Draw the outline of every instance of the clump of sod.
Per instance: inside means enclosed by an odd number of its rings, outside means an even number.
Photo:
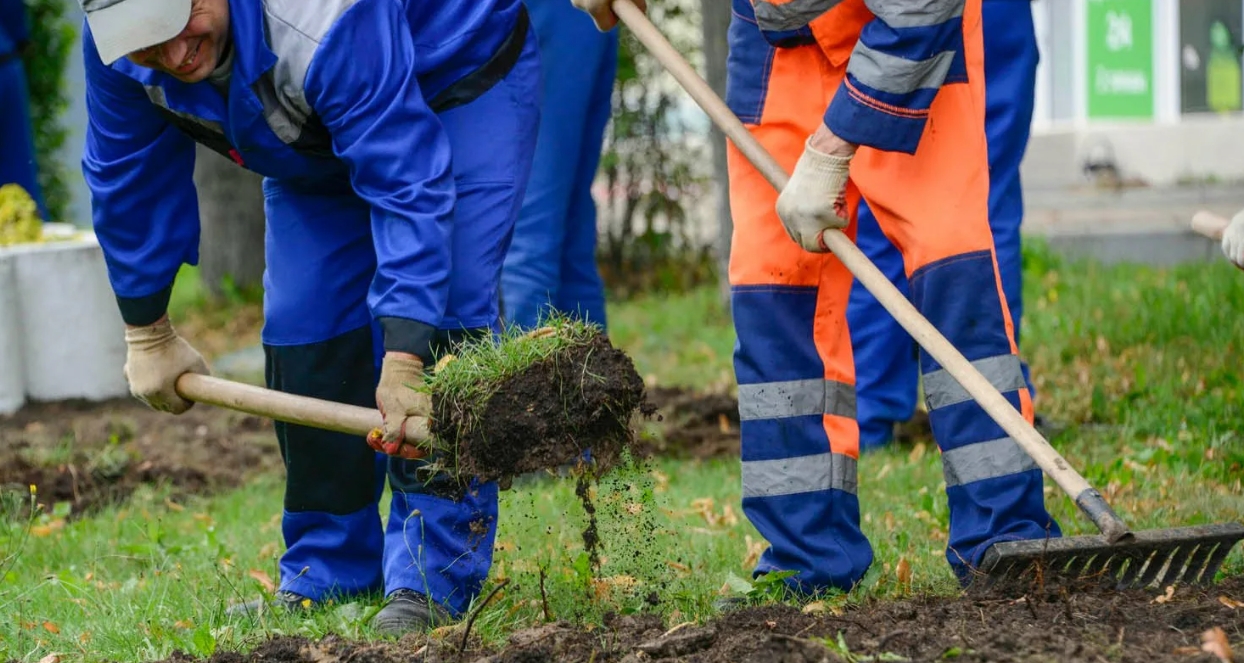
[[[624,450],[632,449],[636,440],[631,421],[638,410],[650,415],[654,410],[646,401],[644,384],[629,357],[611,344],[598,327],[565,317],[547,319],[545,328],[532,333],[506,331],[500,339],[482,338],[464,341],[451,357],[442,357],[424,384],[432,399],[431,435],[432,463],[439,472],[464,481],[477,476],[481,481],[498,480],[505,487],[513,477],[530,472],[550,470],[577,462],[589,453],[598,474],[615,464]]]

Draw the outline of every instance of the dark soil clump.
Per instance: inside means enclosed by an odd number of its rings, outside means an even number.
[[[179,416],[157,412],[135,400],[121,399],[103,402],[74,401],[29,405],[12,416],[0,418],[0,488],[6,504],[21,503],[18,515],[27,514],[31,484],[36,486],[36,501],[50,512],[57,503],[67,504],[72,517],[127,499],[141,484],[169,486],[173,498],[236,487],[258,472],[280,473],[282,465],[271,422],[264,419],[200,405]]]
[[[474,644],[459,655],[460,635],[433,639],[413,635],[393,643],[349,643],[334,637],[318,642],[285,637],[267,641],[248,656],[220,651],[209,660],[213,663],[260,661],[299,662],[340,661],[476,663],[560,662],[635,663],[659,661],[670,663],[821,663],[853,661],[1085,662],[1153,663],[1158,662],[1221,663],[1221,659],[1202,649],[1202,634],[1218,628],[1236,651],[1244,646],[1244,608],[1231,607],[1244,597],[1244,577],[1234,577],[1208,588],[1178,588],[1168,600],[1157,590],[1057,592],[1039,592],[1007,599],[976,600],[960,597],[873,601],[840,609],[806,612],[795,606],[771,605],[738,609],[706,624],[673,626],[652,615],[611,616],[592,631],[559,621],[513,633],[502,646],[489,648]],[[166,661],[186,663],[199,660],[177,653]]]
[[[464,425],[462,405],[434,396],[432,434],[448,447],[456,447],[456,476],[477,477],[482,481],[497,480],[574,463],[588,451],[597,467],[608,467],[616,461],[624,450],[634,447],[636,437],[630,424],[637,410],[649,415],[653,409],[645,405],[645,387],[628,355],[612,346],[604,336],[595,335],[590,341],[570,347],[510,377],[494,388],[486,403],[473,405],[471,425]]]

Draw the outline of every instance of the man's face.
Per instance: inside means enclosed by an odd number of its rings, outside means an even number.
[[[229,37],[229,9],[228,0],[193,0],[189,21],[181,33],[166,42],[129,54],[126,58],[138,65],[164,72],[186,83],[194,83],[204,80],[217,66],[224,53]]]

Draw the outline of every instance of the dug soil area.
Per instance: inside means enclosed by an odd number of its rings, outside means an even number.
[[[293,663],[427,661],[449,663],[534,663],[549,662],[640,663],[646,661],[697,663],[814,663],[872,661],[1132,662],[1149,663],[1160,661],[1231,663],[1231,646],[1244,649],[1244,578],[1235,577],[1205,589],[1180,588],[1170,594],[1157,590],[1050,592],[1002,599],[932,598],[872,602],[839,609],[809,610],[783,605],[741,608],[704,624],[666,624],[656,615],[631,615],[608,619],[594,630],[556,622],[514,633],[502,647],[485,648],[472,638],[462,650],[462,626],[449,627],[436,637],[409,635],[395,642],[357,643],[333,638],[316,641],[284,636],[268,640],[246,653],[220,652],[205,660],[175,652],[166,663],[187,663],[206,660],[212,663],[258,662]]]
[[[128,498],[141,484],[168,486],[173,499],[186,495],[204,493],[236,487],[258,473],[281,471],[281,460],[271,421],[198,404],[180,416],[154,411],[135,399],[119,399],[105,402],[72,401],[49,404],[30,404],[12,416],[0,418],[0,488],[8,499],[16,496],[20,504],[28,501],[32,484],[36,489],[36,499],[49,511],[58,504],[68,504],[73,517]]]

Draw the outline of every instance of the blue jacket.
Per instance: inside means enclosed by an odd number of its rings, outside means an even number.
[[[369,308],[385,329],[386,347],[427,355],[427,345],[447,306],[451,219],[455,196],[449,145],[432,107],[443,102],[435,97],[489,59],[510,34],[521,6],[517,0],[229,0],[234,59],[227,100],[207,81],[191,85],[122,59],[104,67],[87,25],[83,30],[88,121],[82,166],[93,200],[93,221],[123,318],[128,324],[147,324],[164,315],[174,279],[182,263],[198,263],[199,217],[193,178],[195,140],[227,155],[249,169],[291,188],[356,195],[369,203],[378,267],[368,297]]]
[[[4,59],[16,52],[19,44],[29,39],[29,23],[27,11],[24,0],[0,0],[0,59]]]

